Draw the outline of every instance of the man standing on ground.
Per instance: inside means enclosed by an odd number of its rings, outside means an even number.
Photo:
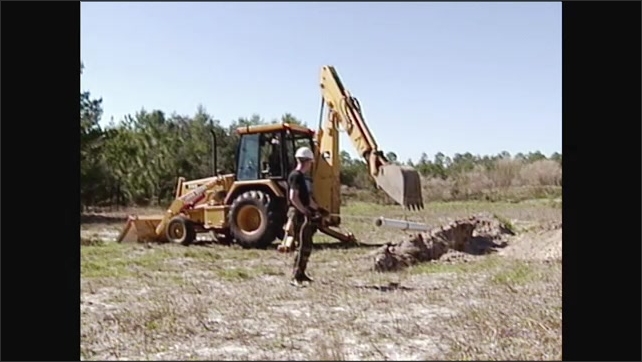
[[[288,216],[293,224],[294,239],[299,243],[295,257],[293,274],[291,283],[299,287],[304,282],[311,282],[313,281],[305,272],[312,249],[313,245],[312,237],[316,229],[316,223],[319,217],[318,210],[318,206],[311,196],[312,190],[309,190],[306,184],[305,175],[312,167],[314,160],[313,152],[308,147],[301,147],[296,151],[295,156],[297,164],[296,168],[288,175],[288,197],[289,203]]]

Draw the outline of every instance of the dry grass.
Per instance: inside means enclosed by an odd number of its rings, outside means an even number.
[[[422,178],[423,193],[425,201],[431,202],[476,200],[517,202],[532,199],[561,198],[562,192],[562,168],[561,163],[550,159],[539,160],[531,163],[518,159],[498,159],[487,167],[480,164],[475,165],[471,171],[451,172],[446,179],[428,176]],[[381,191],[373,191],[372,181],[366,177],[353,182],[352,187],[342,187],[344,199],[391,205],[395,203]]]
[[[287,283],[293,256],[278,254],[274,250],[260,251],[221,246],[127,245],[104,243],[82,247],[81,354],[83,359],[241,360],[278,359],[354,360],[492,359],[561,359],[561,261],[532,261],[500,255],[465,258],[458,262],[435,262],[418,265],[399,273],[381,274],[370,271],[371,262],[364,248],[315,250],[308,270],[317,281],[307,288],[294,288]],[[547,202],[509,203],[465,202],[429,205],[429,209],[413,219],[436,225],[448,219],[483,212],[501,215],[521,231],[536,229],[538,225],[561,220],[561,210]],[[345,226],[364,242],[378,243],[404,237],[398,231],[376,229],[371,223],[375,216],[404,217],[399,208],[357,203],[343,208]],[[99,226],[82,226],[87,231],[121,226],[104,222]],[[326,237],[318,236],[317,243],[330,242]]]

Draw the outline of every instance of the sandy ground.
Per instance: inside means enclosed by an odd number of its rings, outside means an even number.
[[[371,248],[335,248],[323,236],[316,239],[319,244],[311,258],[309,271],[316,281],[306,288],[294,288],[287,283],[293,255],[282,255],[273,250],[257,251],[214,245],[194,246],[117,244],[109,241],[82,247],[81,340],[81,359],[192,360],[220,360],[297,359],[342,360],[510,359],[551,360],[561,359],[561,209],[544,202],[527,202],[518,204],[484,203],[437,204],[414,219],[434,225],[480,212],[496,214],[510,221],[517,231],[497,253],[479,256],[452,251],[436,261],[418,264],[395,273],[377,273],[372,270]],[[376,229],[370,221],[377,216],[402,217],[401,210],[373,205],[353,204],[342,211],[347,215],[357,215],[363,218],[345,218],[345,226],[364,242],[377,243],[398,240],[407,236],[397,230]],[[88,238],[113,239],[122,225],[116,220],[93,218],[81,226],[81,235]]]

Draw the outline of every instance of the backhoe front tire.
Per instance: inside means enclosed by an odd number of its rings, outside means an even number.
[[[186,246],[192,244],[196,238],[196,234],[194,226],[192,222],[188,219],[180,215],[176,216],[170,220],[166,228],[166,237],[168,241]]]
[[[278,233],[278,229],[283,227],[278,222],[281,218],[278,217],[277,202],[268,194],[262,191],[256,190],[243,193],[232,202],[228,216],[228,223],[230,228],[230,232],[236,243],[245,248],[266,249],[276,238]]]

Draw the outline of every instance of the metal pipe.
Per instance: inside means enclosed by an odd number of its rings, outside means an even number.
[[[388,227],[400,229],[408,231],[422,231],[424,232],[429,230],[428,225],[421,223],[395,219],[390,219],[381,217],[375,220],[375,225],[379,227]]]

